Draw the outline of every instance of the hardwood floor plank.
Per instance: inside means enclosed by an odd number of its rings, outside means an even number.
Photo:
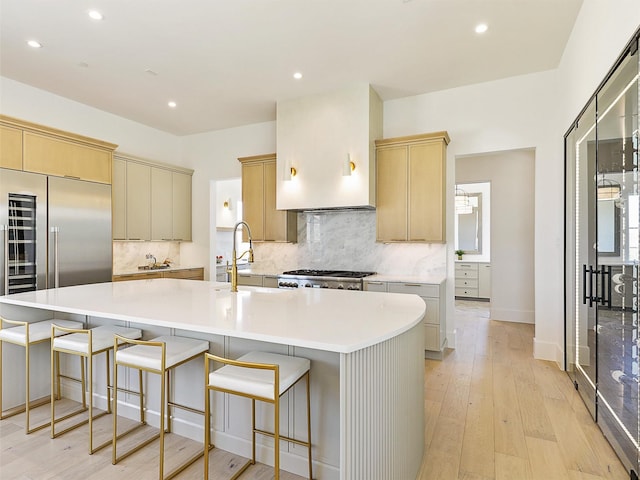
[[[463,473],[476,475],[480,478],[495,478],[494,441],[494,428],[493,419],[494,415],[492,395],[486,395],[474,393],[470,397],[466,420],[459,468],[460,472],[459,479]]]
[[[564,465],[564,462],[560,453],[557,442],[529,436],[526,439],[532,473],[532,480],[547,480],[551,479],[558,480],[569,480],[569,474]]]
[[[532,475],[528,459],[517,457],[496,452],[495,459],[496,480],[532,480]]]

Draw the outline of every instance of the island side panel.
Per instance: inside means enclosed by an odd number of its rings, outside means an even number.
[[[422,461],[424,449],[424,328],[421,322],[405,333],[386,341],[341,357],[341,480],[364,478],[370,480],[401,479],[413,479],[417,477]]]

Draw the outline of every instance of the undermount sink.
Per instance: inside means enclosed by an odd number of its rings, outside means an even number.
[[[156,264],[154,265],[139,266],[137,270],[153,270],[166,269],[170,267],[170,265],[166,264]]]

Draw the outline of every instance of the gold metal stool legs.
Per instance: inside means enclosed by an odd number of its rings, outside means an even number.
[[[165,336],[149,341],[126,339],[116,336],[114,348],[115,363],[114,374],[114,388],[117,387],[117,366],[138,369],[140,389],[143,386],[142,372],[153,373],[160,376],[160,398],[159,429],[158,433],[136,445],[129,450],[119,455],[117,451],[117,441],[124,436],[145,423],[142,390],[139,393],[140,397],[140,424],[127,432],[117,435],[117,398],[114,398],[113,410],[114,414],[113,421],[112,459],[114,465],[158,439],[160,451],[159,460],[159,480],[170,480],[199,459],[203,454],[201,450],[165,476],[165,433],[171,433],[171,421],[170,408],[178,408],[200,414],[205,412],[172,401],[170,385],[171,381],[170,372],[175,367],[200,357],[209,347],[208,342],[180,337]],[[119,348],[118,343],[132,345],[124,349]],[[171,360],[169,366],[167,361],[168,355]],[[151,351],[156,352],[152,356]],[[135,394],[139,392],[130,392]]]
[[[205,445],[204,478],[208,480],[209,470],[208,449],[212,448],[211,439],[211,392],[216,391],[249,398],[252,400],[251,416],[252,432],[252,449],[251,458],[230,479],[235,480],[251,465],[256,464],[256,433],[274,438],[274,476],[276,480],[280,479],[280,439],[307,447],[308,451],[309,480],[312,479],[310,400],[310,363],[307,359],[263,352],[252,352],[242,356],[237,361],[205,353],[205,428],[204,441]],[[304,377],[306,385],[307,442],[280,434],[280,398]],[[274,431],[270,432],[256,427],[256,400],[274,405]],[[223,367],[211,373],[209,364],[214,361],[222,363]],[[253,370],[252,374],[246,372]]]

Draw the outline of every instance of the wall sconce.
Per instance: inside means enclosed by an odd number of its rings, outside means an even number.
[[[223,207],[228,210],[231,210],[231,199],[229,198],[225,200],[223,204]]]
[[[355,163],[351,160],[350,154],[347,154],[347,158],[346,161],[343,166],[343,176],[350,176],[355,169],[356,167]]]
[[[285,169],[285,181],[289,181],[293,179],[292,178],[296,176],[297,172],[296,168],[292,166],[287,169]]]

